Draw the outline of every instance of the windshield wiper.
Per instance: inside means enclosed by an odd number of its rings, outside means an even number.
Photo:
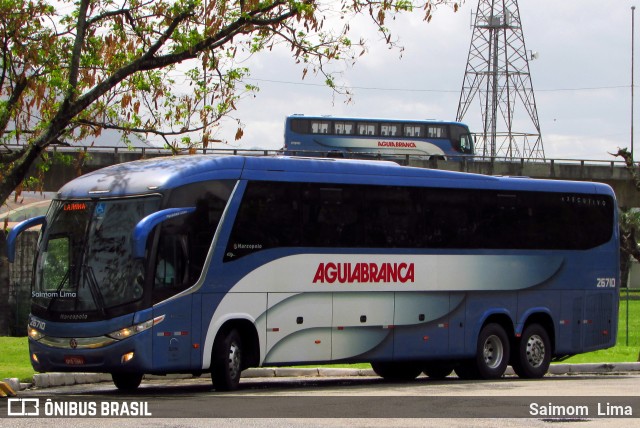
[[[88,265],[83,265],[84,278],[86,282],[88,282],[90,291],[93,299],[96,306],[100,311],[100,313],[104,316],[106,315],[104,299],[102,294],[100,290],[92,268]]]
[[[67,269],[64,275],[56,289],[55,295],[52,297],[47,306],[47,311],[50,311],[53,304],[60,296],[60,292],[66,283],[68,282],[70,274],[70,269]]]

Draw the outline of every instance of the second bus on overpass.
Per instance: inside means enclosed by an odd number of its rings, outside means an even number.
[[[369,155],[373,157],[410,156],[418,156],[429,159],[456,160],[471,159],[474,153],[474,141],[467,125],[456,122],[446,122],[430,120],[406,120],[293,115],[287,117],[285,123],[285,153],[294,155],[317,156],[332,155],[338,157],[347,157],[351,154],[356,154],[360,157]]]

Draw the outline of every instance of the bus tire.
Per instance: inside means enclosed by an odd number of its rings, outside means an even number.
[[[453,372],[453,368],[452,365],[444,363],[430,363],[423,366],[423,371],[426,376],[433,380],[443,380]]]
[[[475,360],[479,378],[484,379],[498,379],[503,375],[509,362],[510,352],[510,346],[507,334],[500,324],[490,323],[483,327],[479,335]]]
[[[422,371],[422,369],[417,363],[404,362],[400,363],[396,362],[371,362],[372,368],[377,375],[388,381],[411,381],[418,377]]]
[[[551,359],[551,346],[548,334],[544,327],[539,324],[532,324],[526,327],[520,339],[517,344],[517,353],[514,357],[512,364],[514,371],[519,377],[528,379],[541,378],[545,375],[548,370]]]
[[[229,391],[238,389],[243,362],[243,353],[241,336],[236,329],[232,329],[227,332],[222,334],[216,341],[213,348],[211,371],[212,382],[215,389],[219,391]]]
[[[136,373],[111,373],[112,379],[114,384],[119,390],[124,391],[132,391],[137,389],[141,383],[144,374]]]

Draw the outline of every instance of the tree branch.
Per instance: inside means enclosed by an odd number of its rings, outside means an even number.
[[[619,148],[617,154],[609,153],[616,157],[622,157],[625,163],[627,170],[630,174],[634,183],[635,188],[640,191],[640,177],[637,170],[634,165],[633,159],[630,152],[625,148],[621,149]]]
[[[116,71],[110,76],[60,112],[52,121],[49,134],[38,140],[38,144],[46,147],[49,140],[58,137],[63,123],[70,120],[119,83],[136,72],[157,69],[180,63],[186,60],[196,58],[199,53],[219,47],[241,32],[244,27],[254,25],[255,22],[266,22],[257,18],[250,19],[242,17],[225,27],[215,35],[197,44],[191,48],[180,52],[159,56],[154,56],[170,38],[179,24],[193,15],[193,8],[177,15],[154,44],[149,49],[145,54]],[[299,13],[294,10],[290,10],[269,20],[271,24],[289,19]],[[269,11],[276,6],[271,5],[260,10]],[[275,3],[280,6],[283,3]]]
[[[136,133],[148,133],[160,136],[172,136],[181,135],[192,132],[196,132],[204,129],[204,126],[200,126],[193,128],[184,128],[178,131],[162,131],[155,129],[130,127],[113,124],[102,122],[98,122],[82,119],[73,122],[83,125],[96,127],[104,129],[110,129]]]
[[[87,28],[98,22],[103,20],[109,18],[120,15],[124,15],[126,17],[131,11],[130,7],[125,9],[122,9],[110,11],[105,12],[99,15],[97,15],[87,20],[86,23]]]
[[[630,230],[626,231],[621,231],[620,235],[621,239],[620,246],[623,253],[627,255],[632,257],[638,261],[640,261],[640,251],[635,235],[635,229],[631,228]]]
[[[0,153],[0,163],[8,164],[9,163],[14,162],[19,159],[24,155],[26,148],[21,148],[21,149],[13,151],[13,150],[7,151],[9,152]]]
[[[25,74],[21,74],[16,77],[16,82],[12,90],[11,95],[8,100],[4,108],[0,110],[0,135],[4,135],[6,131],[6,128],[11,118],[11,115],[14,109],[17,105],[19,100],[27,86],[29,80],[23,75]]]
[[[77,97],[76,91],[78,82],[79,68],[82,52],[82,48],[85,41],[85,37],[87,25],[86,21],[87,15],[87,11],[89,6],[90,0],[81,0],[80,3],[78,19],[76,30],[76,35],[69,67],[69,86],[62,109],[65,110],[69,103]]]

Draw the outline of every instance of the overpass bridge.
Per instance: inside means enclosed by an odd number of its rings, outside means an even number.
[[[636,189],[623,161],[613,157],[609,160],[599,160],[545,159],[547,160],[494,158],[490,159],[477,158],[460,162],[401,155],[381,158],[378,154],[371,154],[380,159],[389,159],[410,166],[491,175],[520,176],[543,179],[557,179],[602,182],[612,185],[621,207],[640,207],[640,191]],[[154,148],[141,148],[103,147],[69,148],[65,147],[52,150],[67,154],[72,158],[72,162],[54,161],[44,177],[44,191],[56,191],[67,182],[78,176],[106,166],[140,159],[173,155],[169,150]],[[199,149],[185,154],[203,153],[208,154],[232,154],[260,156],[282,154],[282,152],[273,150],[245,150],[229,148],[230,149]],[[330,153],[299,153],[308,156],[330,156]]]
[[[640,190],[636,189],[630,173],[622,160],[604,160],[600,161],[586,160],[550,159],[543,161],[528,161],[524,159],[516,160],[498,159],[494,160],[480,160],[459,164],[461,163],[439,161],[435,162],[418,160],[407,163],[412,166],[433,168],[432,163],[439,169],[491,175],[527,177],[541,179],[554,179],[599,182],[609,184],[614,190],[620,206],[625,208],[640,207]]]

